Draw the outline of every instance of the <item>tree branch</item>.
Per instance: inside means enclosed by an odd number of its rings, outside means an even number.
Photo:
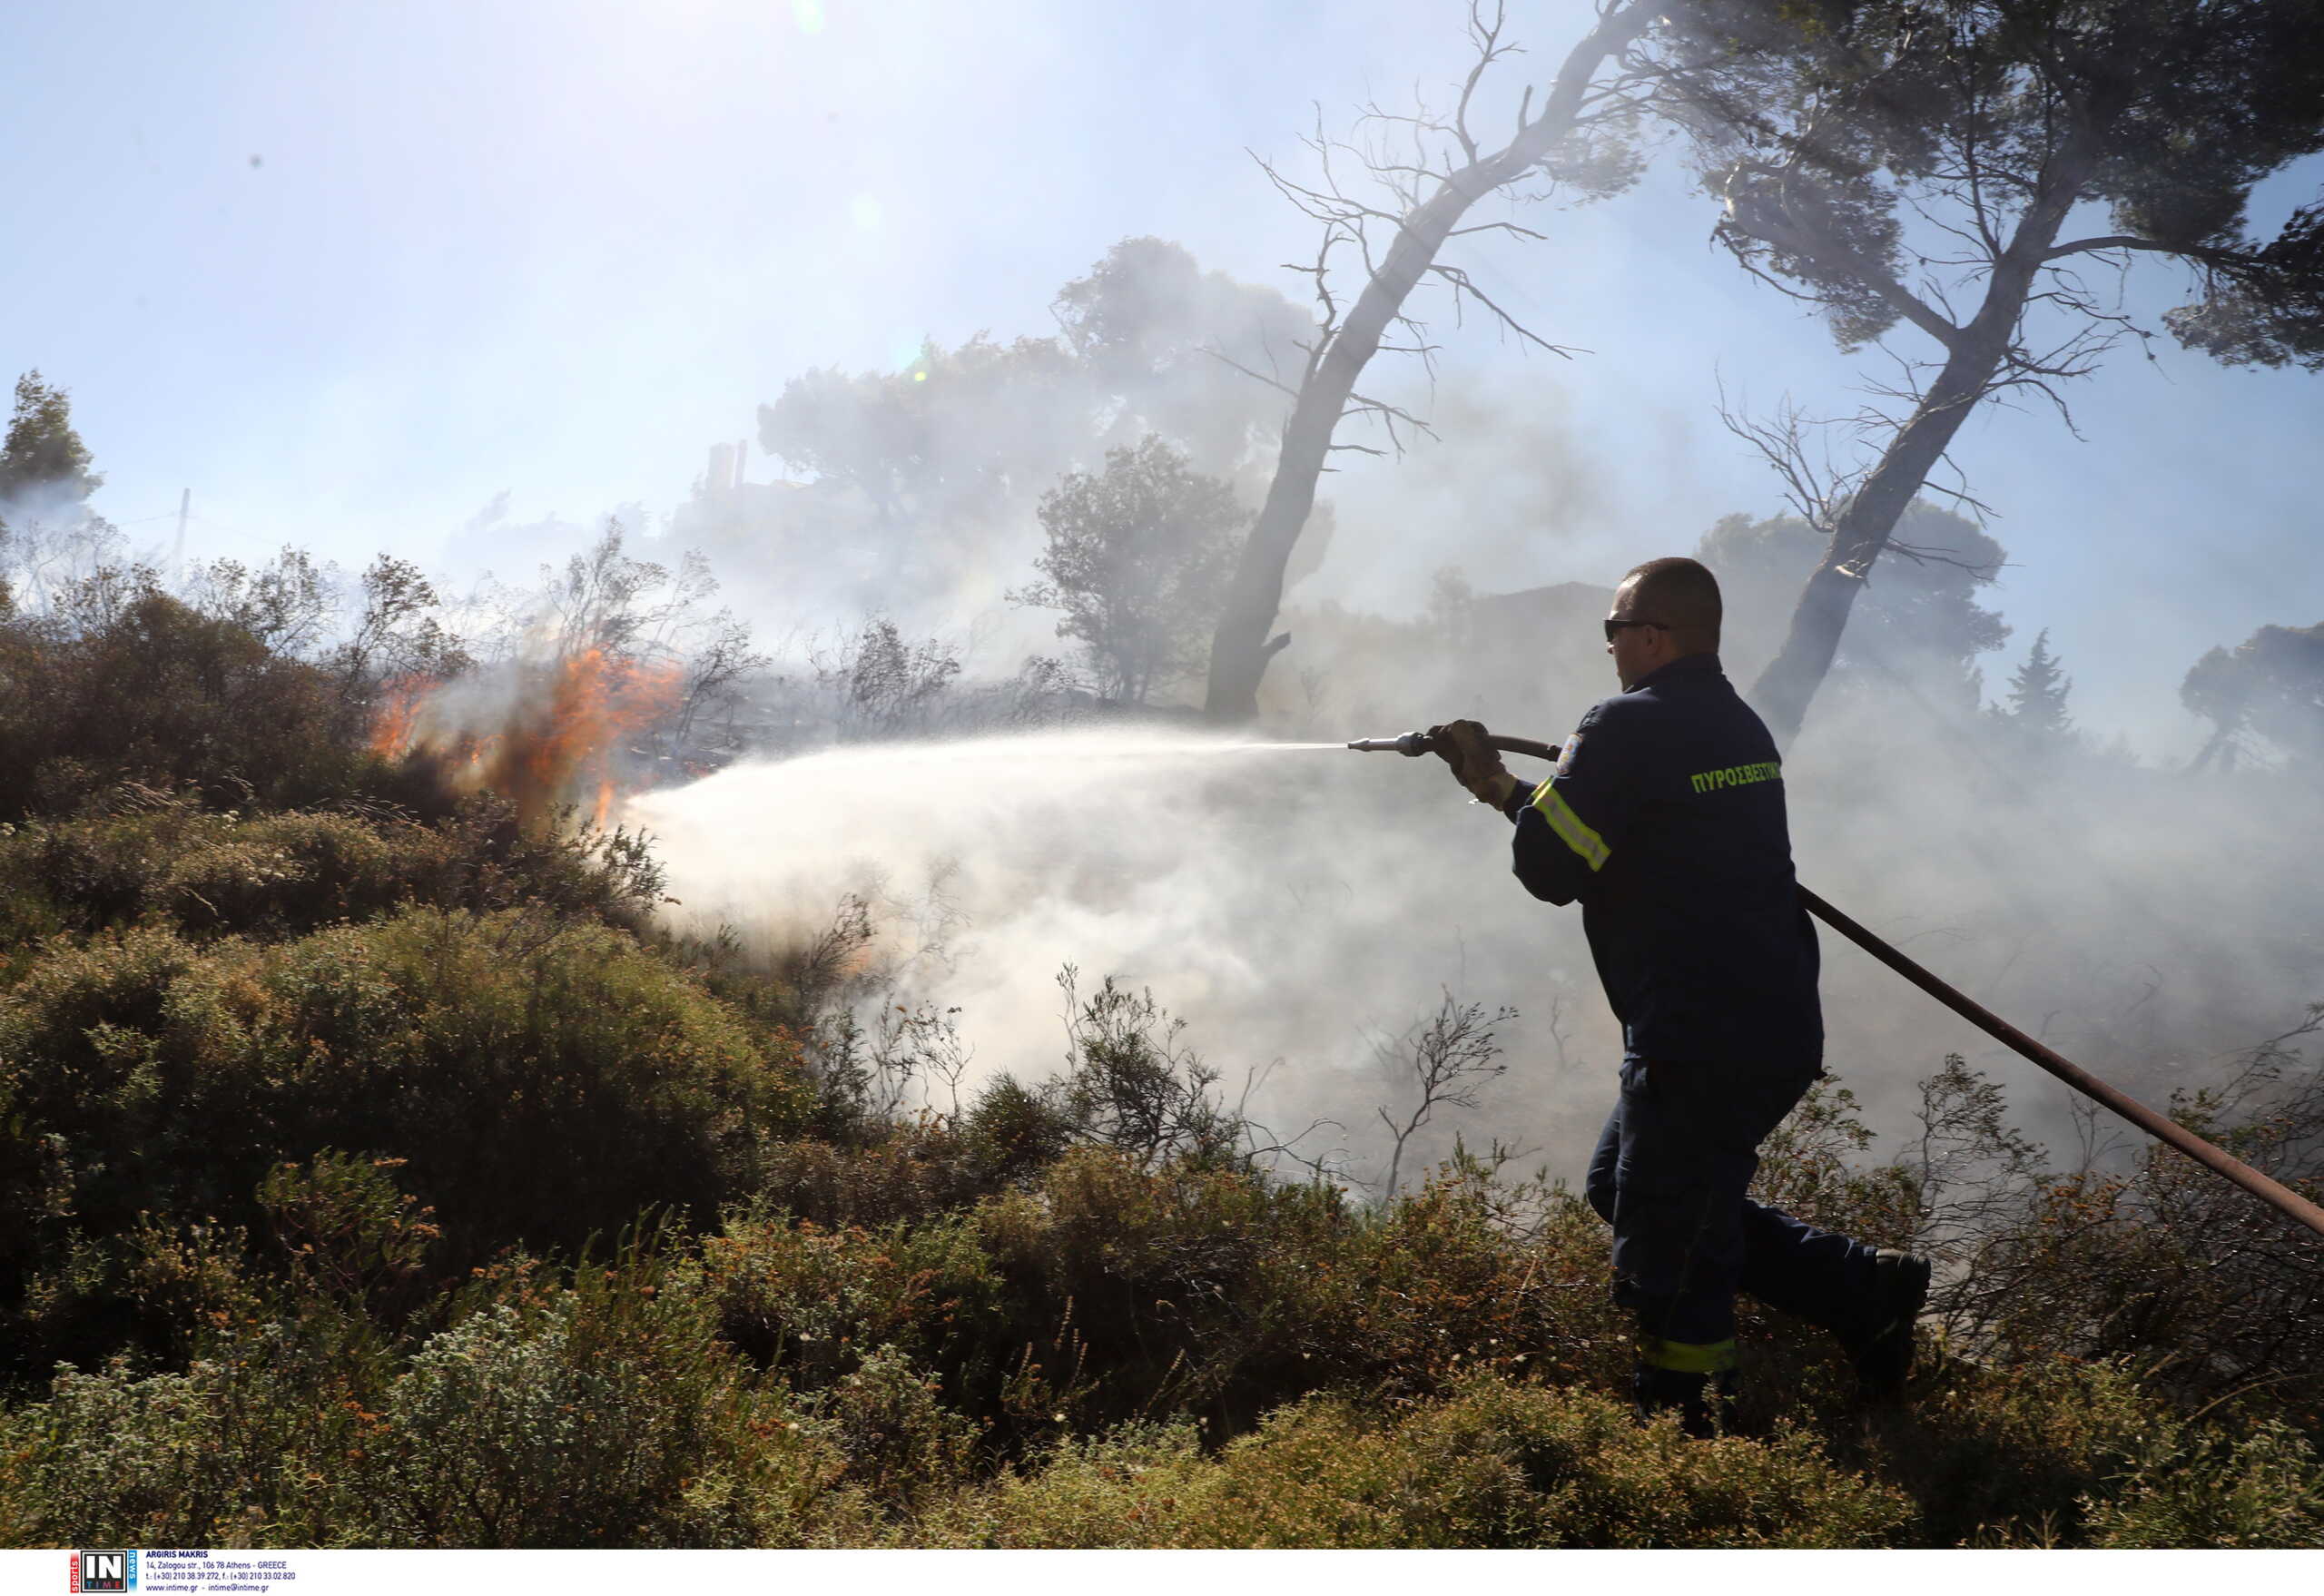
[[[2170,254],[2213,267],[2257,263],[2252,257],[2232,251],[2167,243],[2131,235],[2115,235],[2081,240],[2051,249],[2043,257],[2044,263],[2078,253],[2125,250]]]
[[[1722,230],[1767,244],[1854,279],[1950,350],[1961,338],[1964,330],[1897,281],[1883,266],[1850,245],[1797,226],[1777,205],[1746,190],[1737,190],[1730,181]]]

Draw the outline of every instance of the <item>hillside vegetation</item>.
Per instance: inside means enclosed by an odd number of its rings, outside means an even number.
[[[2162,1158],[2056,1174],[2014,1132],[1989,1082],[1933,1059],[1926,1138],[1909,1159],[1873,1168],[1845,1090],[1819,1090],[1769,1148],[1762,1187],[1807,1216],[1939,1251],[1951,1280],[1906,1404],[1859,1409],[1837,1347],[1805,1325],[1746,1319],[1749,1390],[1737,1434],[1703,1443],[1629,1420],[1627,1325],[1606,1299],[1607,1235],[1576,1198],[1464,1155],[1384,1206],[1273,1169],[1169,1041],[1167,1017],[1106,987],[1078,1004],[1070,1068],[1052,1081],[991,1080],[948,1112],[907,1112],[855,1031],[832,1023],[832,947],[767,962],[657,930],[661,882],[647,842],[447,791],[426,760],[389,764],[366,750],[362,689],[150,590],[68,625],[0,620],[0,1534],[5,1544],[478,1546],[2279,1546],[2324,1543],[2324,1249],[2206,1175]],[[2316,1193],[2324,1089],[2291,1037],[2253,1057],[2235,1089],[2178,1105],[2248,1157]]]

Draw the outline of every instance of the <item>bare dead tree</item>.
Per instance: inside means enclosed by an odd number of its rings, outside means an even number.
[[[1561,1079],[1571,1072],[1573,1062],[1570,1055],[1565,1013],[1568,997],[1567,991],[1561,982],[1551,991],[1551,1005],[1546,1028],[1555,1059],[1557,1077]]]
[[[1302,1143],[1322,1131],[1344,1132],[1345,1127],[1334,1119],[1316,1116],[1301,1130],[1286,1138],[1253,1116],[1250,1101],[1285,1061],[1279,1056],[1265,1065],[1247,1068],[1245,1081],[1232,1111],[1233,1119],[1243,1128],[1244,1156],[1255,1166],[1279,1172],[1285,1161],[1304,1169],[1310,1179],[1322,1184],[1337,1184],[1343,1179],[1347,1155],[1346,1148],[1335,1145],[1314,1156],[1298,1150]]]
[[[1316,133],[1306,141],[1318,171],[1304,182],[1261,161],[1275,187],[1321,228],[1314,261],[1287,267],[1312,280],[1319,320],[1295,381],[1237,366],[1294,399],[1267,497],[1247,537],[1212,645],[1206,709],[1211,720],[1236,723],[1256,715],[1258,689],[1270,659],[1289,643],[1287,635],[1269,635],[1281,604],[1286,562],[1313,509],[1317,478],[1335,449],[1381,453],[1376,446],[1334,440],[1340,421],[1353,414],[1378,424],[1391,449],[1426,423],[1399,406],[1355,391],[1372,356],[1384,349],[1430,360],[1436,346],[1405,307],[1415,288],[1431,280],[1451,292],[1456,316],[1474,309],[1510,336],[1551,353],[1569,353],[1523,325],[1459,266],[1437,260],[1451,239],[1490,232],[1538,239],[1542,235],[1510,220],[1463,224],[1483,198],[1533,179],[1604,192],[1626,185],[1634,169],[1610,155],[1608,137],[1624,126],[1634,107],[1630,80],[1596,81],[1600,68],[1621,58],[1655,20],[1659,7],[1646,0],[1599,0],[1596,25],[1569,54],[1535,109],[1535,90],[1526,88],[1507,141],[1492,146],[1479,134],[1480,91],[1520,46],[1508,36],[1504,5],[1474,3],[1470,12],[1473,61],[1448,112],[1364,110],[1357,127],[1372,142],[1361,148]],[[1344,300],[1334,274],[1353,264],[1364,282],[1351,303]]]
[[[752,626],[724,608],[703,623],[686,656],[685,672],[673,725],[668,730],[668,751],[684,764],[697,740],[697,726],[708,726],[710,718],[724,710],[730,729],[733,713],[742,701],[743,682],[772,666],[773,657],[753,648]],[[722,742],[732,748],[731,729]]]
[[[1458,1002],[1448,989],[1436,1013],[1391,1042],[1377,1043],[1375,1051],[1393,1076],[1409,1081],[1418,1095],[1401,1120],[1384,1106],[1375,1110],[1393,1138],[1392,1153],[1384,1195],[1391,1199],[1399,1188],[1403,1159],[1409,1141],[1442,1108],[1477,1109],[1479,1090],[1505,1072],[1494,1029],[1517,1016],[1516,1010],[1503,1006],[1488,1014],[1482,1004]]]

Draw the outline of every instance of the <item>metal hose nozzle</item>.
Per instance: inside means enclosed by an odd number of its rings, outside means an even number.
[[[1374,752],[1396,752],[1413,758],[1435,751],[1434,743],[1427,732],[1410,732],[1395,738],[1364,739],[1350,741],[1346,745],[1350,750]],[[1484,740],[1497,750],[1551,761],[1559,758],[1559,746],[1532,739],[1489,734]]]

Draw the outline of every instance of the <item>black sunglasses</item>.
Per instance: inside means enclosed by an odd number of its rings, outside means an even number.
[[[1610,645],[1615,640],[1617,632],[1623,627],[1654,626],[1668,630],[1664,624],[1643,619],[1609,618],[1603,622],[1604,640]]]

